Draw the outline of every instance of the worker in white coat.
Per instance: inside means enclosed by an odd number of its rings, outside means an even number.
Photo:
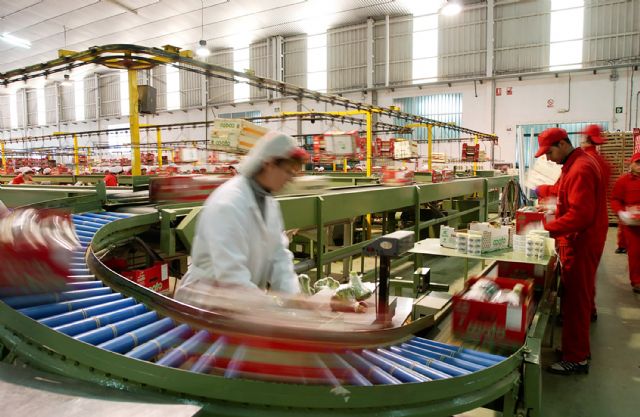
[[[299,172],[302,163],[307,157],[307,151],[298,147],[294,138],[279,132],[269,132],[259,140],[239,166],[239,174],[228,180],[208,197],[198,218],[191,256],[192,262],[175,295],[176,299],[191,304],[202,305],[207,303],[202,299],[210,289],[212,295],[218,287],[236,286],[263,291],[268,289],[282,293],[295,294],[300,293],[300,286],[293,268],[293,255],[288,249],[288,240],[284,233],[282,216],[279,204],[271,195],[284,187]]]

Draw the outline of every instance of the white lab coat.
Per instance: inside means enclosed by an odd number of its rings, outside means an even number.
[[[248,179],[242,175],[237,175],[221,186],[208,197],[197,221],[195,238],[193,244],[189,269],[176,293],[176,299],[189,303],[189,297],[186,290],[189,286],[202,288],[203,284],[212,285],[240,285],[256,289],[265,290],[270,283],[270,290],[288,293],[300,293],[299,282],[293,268],[293,255],[288,249],[288,240],[283,230],[283,222],[279,204],[271,195],[265,198],[265,221],[257,204],[255,196]]]

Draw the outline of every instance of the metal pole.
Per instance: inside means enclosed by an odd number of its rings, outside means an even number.
[[[157,151],[158,167],[162,169],[162,146],[161,129],[157,127],[156,131],[157,145]]]
[[[137,71],[134,69],[128,68],[129,100],[129,111],[131,143],[132,161],[132,176],[141,176],[141,165],[140,142],[139,122],[137,76]]]
[[[345,158],[343,162],[343,172],[345,172],[346,174],[347,170],[347,162],[348,162],[346,158]]]
[[[78,139],[76,134],[73,134],[74,154],[74,167],[75,165],[74,171],[75,175],[79,175],[79,164],[78,143]]]
[[[477,169],[477,162],[474,156],[473,170],[474,175],[476,175]],[[474,135],[474,145],[477,145],[479,143],[478,136],[476,135]]]
[[[87,167],[89,171],[90,173],[91,171],[91,154],[90,147],[87,147]]]
[[[432,171],[432,156],[433,136],[433,125],[428,125],[427,127],[428,139],[428,169]]]
[[[372,111],[366,111],[366,169],[366,173],[367,177],[371,177],[372,165],[372,159],[371,161],[372,155]]]
[[[376,322],[381,323],[388,323],[389,308],[388,304],[389,296],[389,281],[391,265],[390,257],[386,256],[380,256],[380,262],[378,290],[378,294],[376,310]]]
[[[6,173],[7,168],[5,150],[5,144],[4,142],[0,142],[0,148],[1,152],[2,164],[3,168],[5,171]]]

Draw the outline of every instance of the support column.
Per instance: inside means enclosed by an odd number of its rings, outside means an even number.
[[[137,76],[137,70],[129,68],[128,70],[129,98],[129,108],[130,130],[131,142],[132,164],[132,176],[141,176],[141,165],[140,142],[139,122]]]
[[[432,156],[433,136],[433,125],[428,125],[427,127],[428,141],[428,169],[432,171]]]
[[[157,156],[158,166],[161,170],[162,166],[162,143],[161,130],[158,126],[158,128],[156,128],[157,151]]]

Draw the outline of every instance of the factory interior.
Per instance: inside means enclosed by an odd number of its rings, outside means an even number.
[[[640,415],[640,41],[640,0],[75,0],[0,0],[0,400],[3,417],[86,416],[189,416],[618,417]]]

